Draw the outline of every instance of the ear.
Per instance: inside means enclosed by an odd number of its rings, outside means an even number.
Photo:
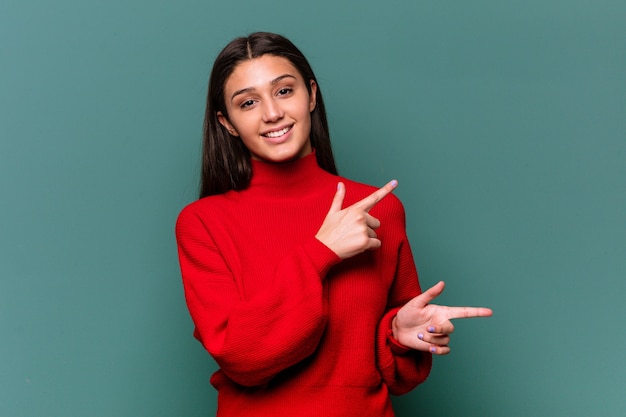
[[[317,85],[315,81],[316,80],[311,79],[310,82],[310,92],[309,105],[310,113],[311,111],[312,113],[316,106],[316,101]]]
[[[234,136],[238,137],[239,135],[238,133],[234,127],[222,113],[223,112],[219,111],[217,113],[217,117],[220,124],[225,127],[232,136]]]

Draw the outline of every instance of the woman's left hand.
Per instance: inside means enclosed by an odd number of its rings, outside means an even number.
[[[450,353],[449,343],[451,334],[454,330],[454,326],[450,320],[458,318],[488,317],[493,314],[492,309],[481,307],[454,307],[437,305],[429,303],[442,293],[445,285],[443,280],[411,300],[400,309],[392,323],[393,337],[402,345],[414,349],[440,355],[444,355]]]

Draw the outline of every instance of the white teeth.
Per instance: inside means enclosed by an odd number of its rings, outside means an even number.
[[[288,132],[290,129],[290,127],[285,127],[285,128],[278,131],[270,132],[263,135],[270,138],[273,138],[281,136]]]

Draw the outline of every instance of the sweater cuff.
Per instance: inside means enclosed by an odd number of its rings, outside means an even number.
[[[408,353],[412,349],[405,346],[399,343],[393,336],[392,323],[395,316],[399,308],[395,308],[387,313],[383,319],[383,321],[387,321],[387,323],[384,322],[380,324],[387,328],[387,339],[389,347],[391,351],[394,355],[403,355]]]
[[[323,281],[331,268],[342,260],[342,259],[329,248],[316,238],[312,238],[304,244],[304,249],[313,264],[314,268],[318,271]]]

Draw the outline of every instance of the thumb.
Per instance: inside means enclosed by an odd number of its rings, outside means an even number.
[[[433,300],[437,297],[444,291],[445,284],[442,280],[436,284],[416,297],[410,302],[416,307],[422,308],[429,304]]]
[[[329,213],[334,212],[338,212],[342,210],[342,207],[345,195],[345,185],[341,182],[339,182],[337,186],[337,190],[332,202],[329,211]]]

